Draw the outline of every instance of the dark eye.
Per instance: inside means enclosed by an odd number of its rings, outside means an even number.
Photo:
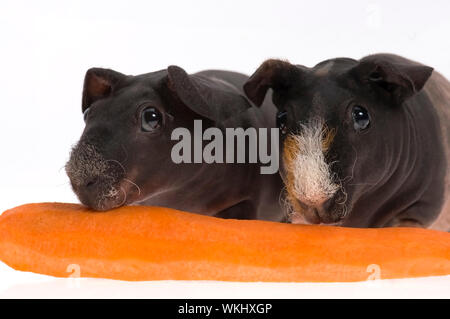
[[[90,109],[91,108],[87,108],[83,113],[83,118],[85,123],[86,123],[88,114]]]
[[[280,130],[281,134],[283,134],[283,135],[287,133],[286,118],[287,120],[287,112],[285,111],[281,111],[277,113],[276,118],[276,125]]]
[[[142,130],[149,132],[153,131],[161,126],[162,122],[162,115],[156,108],[152,107],[148,107],[142,111],[141,120],[141,124]]]
[[[353,121],[354,125],[354,129],[359,131],[365,129],[369,126],[370,122],[370,116],[368,112],[364,107],[357,105],[353,107],[352,114]]]

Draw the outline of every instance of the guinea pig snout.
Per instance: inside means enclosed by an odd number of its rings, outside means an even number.
[[[291,213],[291,222],[295,224],[316,224],[337,225],[344,219],[346,212],[346,206],[340,201],[342,196],[338,194],[332,198],[327,199],[321,202],[316,203],[312,205],[306,204],[300,201],[296,198],[290,198],[293,210]]]
[[[123,167],[115,160],[106,159],[98,149],[92,144],[84,142],[80,142],[71,150],[70,158],[65,167],[68,176],[74,191],[77,196],[83,204],[97,210],[105,210],[120,206],[126,196],[119,186],[125,174]]]
[[[317,120],[303,125],[297,134],[290,134],[285,140],[283,146],[284,147],[283,156],[284,178],[289,206],[295,215],[302,215],[310,223],[317,223],[322,222],[327,223],[336,218],[330,218],[336,214],[336,199],[340,192],[341,188],[336,176],[332,171],[330,165],[327,161],[326,156],[327,151],[334,138],[334,131],[327,128],[322,120]]]

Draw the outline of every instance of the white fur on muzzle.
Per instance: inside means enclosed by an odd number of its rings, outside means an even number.
[[[297,201],[312,207],[316,207],[332,197],[340,187],[333,180],[332,172],[329,166],[326,162],[325,155],[328,148],[334,136],[334,131],[327,129],[322,120],[314,120],[307,124],[302,124],[299,134],[292,134],[287,137],[284,143],[283,159],[286,173],[286,187],[290,204],[295,212],[297,205]]]

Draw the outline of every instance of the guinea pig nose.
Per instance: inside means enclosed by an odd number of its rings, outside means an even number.
[[[321,208],[326,211],[327,211],[331,208],[334,203],[334,198],[330,198],[326,200],[321,204]]]
[[[99,178],[95,177],[90,179],[85,183],[85,187],[90,188],[91,188],[97,184],[98,183],[98,179]]]

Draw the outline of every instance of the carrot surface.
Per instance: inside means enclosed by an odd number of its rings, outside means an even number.
[[[60,277],[68,277],[74,264],[78,267],[81,277],[91,277],[127,280],[207,280],[285,282],[337,282],[360,281],[376,278],[386,279],[446,275],[450,275],[450,234],[431,230],[408,228],[363,229],[323,226],[293,225],[262,221],[227,220],[156,207],[128,206],[102,213],[94,213],[80,204],[40,203],[20,206],[5,212],[0,216],[0,260],[17,270],[27,271]]]

